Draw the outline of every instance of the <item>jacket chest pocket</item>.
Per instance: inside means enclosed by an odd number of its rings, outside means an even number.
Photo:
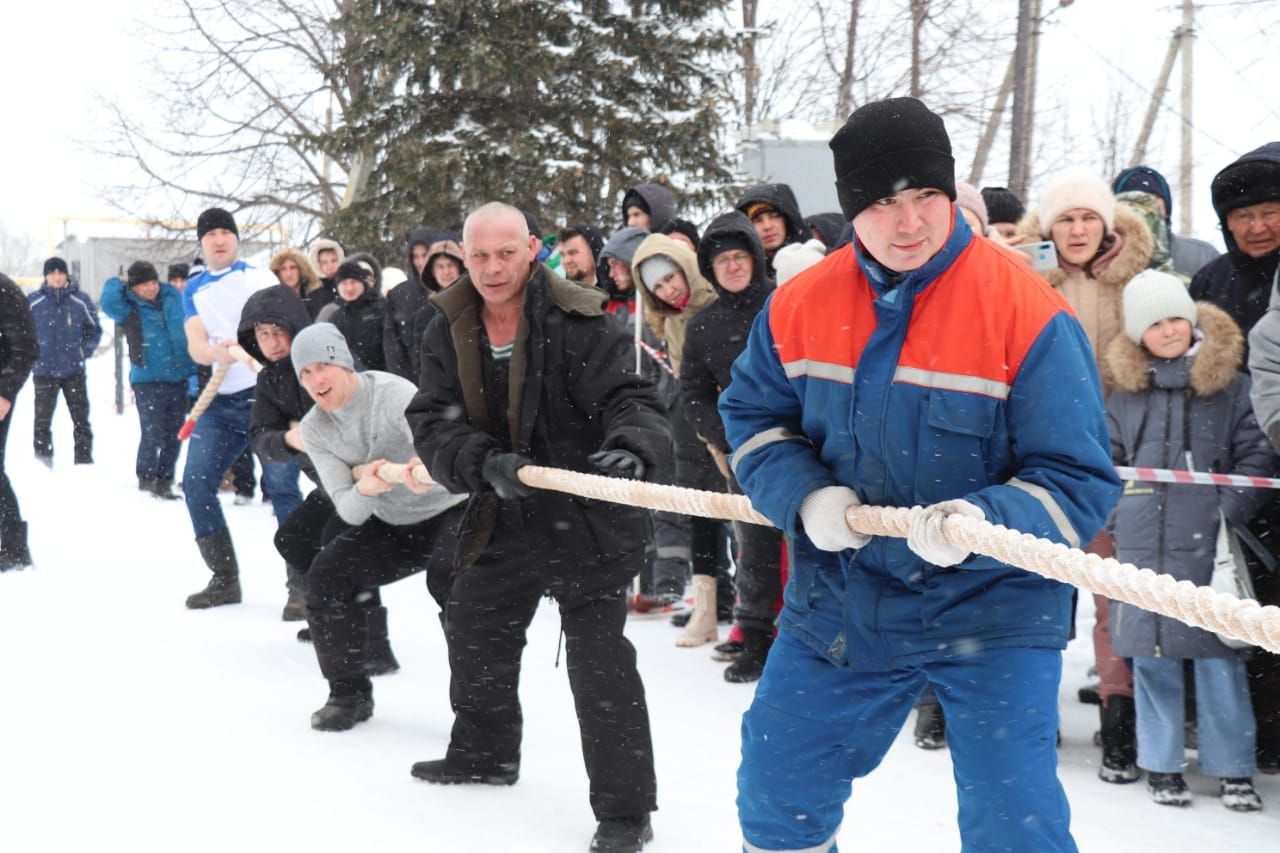
[[[963,496],[993,483],[997,460],[990,459],[990,439],[995,431],[1001,402],[993,398],[953,391],[932,390],[921,414],[920,437],[915,481],[916,501],[924,505],[934,502]]]

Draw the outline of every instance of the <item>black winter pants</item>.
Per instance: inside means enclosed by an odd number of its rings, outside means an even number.
[[[523,717],[517,692],[526,630],[549,583],[523,536],[500,516],[499,525],[480,560],[457,574],[446,610],[445,627],[451,666],[451,701],[455,715],[446,761],[451,768],[484,771],[519,767]],[[647,706],[634,648],[622,633],[626,617],[625,590],[617,589],[564,597],[558,602],[566,646],[568,675],[579,722],[582,753],[590,785],[590,803],[597,820],[646,814],[656,809],[656,782]]]
[[[74,451],[76,461],[89,461],[92,457],[92,433],[89,421],[89,405],[86,386],[86,377],[84,371],[65,377],[33,375],[35,396],[34,439],[34,452],[40,456],[51,456],[53,452],[52,439],[52,420],[59,392],[65,396],[73,424]]]
[[[725,480],[719,472],[704,443],[684,416],[682,410],[676,408],[671,414],[676,456],[676,481],[679,486],[707,491],[722,492],[727,491]],[[732,599],[732,588],[728,585],[729,571],[729,524],[723,521],[689,515],[692,574],[716,576],[718,583],[718,595],[728,594]]]
[[[12,404],[8,414],[0,423],[0,547],[5,547],[9,544],[7,540],[12,537],[15,543],[19,540],[19,529],[22,519],[17,498],[5,469],[5,451],[9,429],[14,417],[14,408]]]
[[[325,544],[347,527],[337,515],[334,505],[322,488],[317,487],[306,496],[301,504],[278,528],[274,538],[275,546],[288,565],[302,572],[307,572]]]
[[[783,533],[775,528],[743,522],[733,522],[737,547],[736,574],[737,604],[735,610],[735,619],[743,629],[772,632],[775,616],[774,606],[781,592],[781,564]],[[729,484],[731,493],[744,494],[734,478]]]
[[[369,591],[425,570],[428,590],[439,606],[444,607],[450,587],[457,529],[463,511],[460,505],[423,522],[410,525],[391,525],[375,517],[358,526],[349,526],[324,545],[311,564],[307,577],[308,620],[320,669],[336,694],[372,689],[362,667],[367,628],[365,608]]]

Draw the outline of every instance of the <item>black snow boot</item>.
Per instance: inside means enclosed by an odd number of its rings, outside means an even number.
[[[173,478],[156,478],[153,482],[153,494],[158,498],[162,500],[181,500],[182,496],[178,494],[174,491],[174,482]]]
[[[501,786],[516,784],[519,775],[518,768],[515,764],[502,764],[492,770],[473,770],[448,767],[445,758],[427,761],[416,762],[412,765],[411,774],[415,778],[435,784],[480,784]]]
[[[946,745],[946,730],[945,717],[940,703],[934,702],[917,706],[917,717],[914,730],[914,743],[919,749],[932,750],[943,749]]]
[[[1148,790],[1152,800],[1157,804],[1184,807],[1191,805],[1192,796],[1181,773],[1169,773],[1149,772],[1148,777]]]
[[[387,617],[387,611],[385,607],[378,605],[365,608],[367,634],[365,642],[362,669],[366,675],[377,676],[395,673],[400,668],[389,644]]]
[[[28,547],[26,522],[18,521],[4,527],[0,532],[0,571],[19,570],[31,566],[32,562]]]
[[[310,722],[312,728],[321,731],[347,731],[357,724],[371,718],[374,707],[372,696],[372,688],[368,686],[341,682],[336,682],[331,685],[330,694],[324,706],[313,713]]]
[[[1135,708],[1133,697],[1111,696],[1100,709],[1101,721],[1101,733],[1103,753],[1099,776],[1103,781],[1116,784],[1126,784],[1134,782],[1140,778],[1141,772],[1137,765]]]
[[[206,588],[189,596],[185,602],[188,609],[200,609],[240,603],[242,598],[238,575],[238,565],[229,530],[225,528],[196,540],[203,559],[213,574]]]
[[[751,683],[760,679],[773,641],[772,631],[744,627],[743,632],[744,639],[743,650],[724,672],[725,680],[732,683]]]
[[[639,816],[602,819],[590,844],[589,853],[636,853],[654,838],[649,814]]]
[[[282,611],[282,621],[290,622],[295,621],[302,621],[306,619],[306,574],[295,566],[286,565],[287,576],[286,585],[288,596]]]

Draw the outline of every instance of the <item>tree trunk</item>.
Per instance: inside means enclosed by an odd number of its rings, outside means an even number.
[[[835,121],[844,122],[852,110],[855,55],[861,0],[850,0],[849,15],[843,65],[839,79],[838,98]]]

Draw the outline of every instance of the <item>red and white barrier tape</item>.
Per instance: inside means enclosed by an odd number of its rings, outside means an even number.
[[[639,341],[640,345],[644,352],[650,356],[655,361],[669,374],[674,377],[677,376],[667,360],[666,354],[643,341]]]
[[[1246,475],[1203,472],[1180,470],[1117,466],[1115,469],[1120,479],[1130,481],[1174,483],[1188,485],[1227,486],[1225,487],[1280,489],[1280,478],[1274,478]]]

